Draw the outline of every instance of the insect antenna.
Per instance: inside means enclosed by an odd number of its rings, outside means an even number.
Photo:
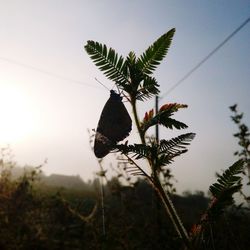
[[[114,90],[115,85],[117,88],[117,92],[118,92],[120,96],[124,97],[126,100],[126,102],[130,102],[130,98],[129,100],[128,96],[126,96],[123,92],[122,90],[121,92],[116,83],[112,86],[111,91],[113,88]],[[110,91],[110,89],[106,86],[100,81],[96,78],[95,79],[96,81],[105,88]]]
[[[109,91],[111,90],[101,82],[96,78],[95,79],[96,81],[105,88]]]

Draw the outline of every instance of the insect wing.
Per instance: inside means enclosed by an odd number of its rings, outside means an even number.
[[[110,97],[106,103],[104,107],[97,127],[95,140],[94,151],[96,157],[101,158],[107,155],[116,143],[122,140],[128,136],[132,128],[132,121],[122,101],[122,97],[118,94],[112,91]]]
[[[94,152],[96,157],[98,158],[102,158],[108,154],[112,148],[112,142],[106,137],[100,133],[98,132],[96,132],[94,146]]]

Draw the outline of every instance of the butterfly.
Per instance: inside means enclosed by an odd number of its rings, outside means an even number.
[[[95,136],[94,149],[95,156],[98,158],[102,158],[108,154],[114,147],[118,142],[126,138],[129,134],[132,128],[132,121],[129,114],[122,101],[122,97],[113,90],[110,90],[110,97],[107,101],[102,111],[97,127]]]

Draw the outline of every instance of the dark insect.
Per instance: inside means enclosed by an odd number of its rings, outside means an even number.
[[[94,153],[97,158],[101,158],[107,155],[115,146],[118,142],[126,138],[129,134],[132,128],[132,121],[122,101],[122,97],[114,91],[112,89],[110,92],[110,97],[103,108],[96,132],[94,146]]]

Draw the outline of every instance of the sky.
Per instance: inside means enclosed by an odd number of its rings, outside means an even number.
[[[238,130],[231,120],[229,106],[237,103],[240,110],[244,112],[244,122],[250,126],[250,70],[250,21],[218,51],[188,78],[167,95],[163,95],[250,16],[250,2],[246,0],[233,1],[229,0],[211,1],[132,0],[124,1],[117,0],[99,1],[75,0],[71,1],[61,0],[7,0],[0,0],[0,147],[10,146],[15,160],[20,166],[27,165],[37,166],[46,162],[43,167],[44,174],[58,173],[70,175],[80,175],[85,181],[94,178],[94,173],[100,169],[96,159],[90,148],[88,129],[95,129],[102,109],[109,96],[109,91],[96,82],[95,77],[110,89],[114,86],[97,68],[84,50],[87,40],[95,40],[113,48],[121,55],[126,56],[132,49],[138,56],[159,37],[172,28],[177,29],[167,56],[155,72],[161,90],[160,105],[171,102],[188,104],[188,108],[178,112],[175,117],[190,127],[180,132],[160,128],[160,139],[169,139],[180,134],[190,132],[196,133],[196,137],[191,144],[187,153],[178,158],[170,167],[177,181],[176,186],[178,192],[200,190],[207,191],[209,186],[216,180],[215,174],[231,165],[236,159],[232,153],[238,149],[236,139],[231,135]],[[141,116],[154,106],[154,99],[146,103],[140,103],[138,108]],[[110,154],[103,161],[111,176],[110,161],[115,166],[116,162]],[[134,127],[128,142],[138,142],[138,135]],[[131,111],[126,102],[127,109]]]

